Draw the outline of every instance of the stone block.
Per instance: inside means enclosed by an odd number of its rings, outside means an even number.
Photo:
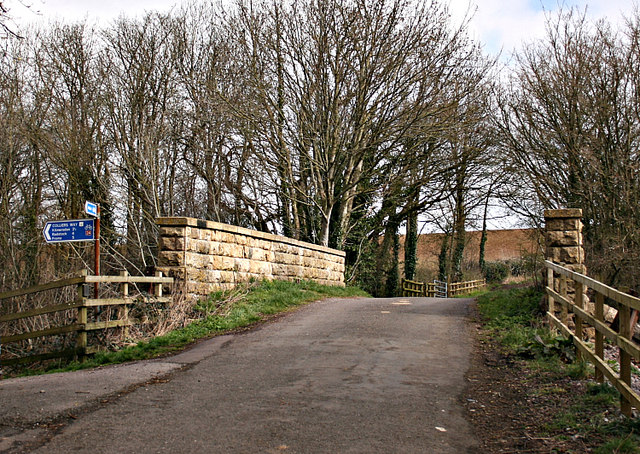
[[[251,268],[251,262],[249,259],[239,258],[235,258],[234,261],[234,270],[238,272],[247,273],[249,273]]]
[[[568,231],[546,231],[546,245],[551,247],[566,246],[577,246],[581,245],[581,235],[579,231],[575,230]]]
[[[564,209],[557,209],[545,210],[544,215],[545,219],[564,218],[582,218],[582,209],[578,208],[566,208]]]
[[[191,249],[200,254],[209,254],[210,252],[210,243],[208,240],[204,239],[200,239],[192,242]]]
[[[234,238],[234,242],[239,245],[245,246],[251,244],[251,239],[245,235],[240,234],[236,234]]]
[[[160,236],[169,237],[184,237],[185,235],[185,231],[186,227],[171,227],[161,226],[159,230],[159,232]]]
[[[244,252],[243,247],[233,243],[221,243],[221,253],[223,256],[237,258],[244,258]]]
[[[219,283],[221,280],[221,272],[218,270],[207,270],[206,273],[206,281],[209,283]]]
[[[224,243],[235,243],[235,235],[232,234],[227,232],[219,232],[220,237],[220,241]]]
[[[582,229],[582,224],[581,220],[576,218],[572,219],[555,218],[551,219],[545,219],[545,229],[547,232],[552,231],[568,231],[573,230],[577,231]]]
[[[548,260],[550,260],[555,263],[562,264],[571,264],[580,263],[582,259],[581,247],[574,246],[576,247],[548,247],[546,256]]]
[[[220,282],[223,283],[234,283],[236,282],[235,277],[236,272],[230,271],[220,271]]]
[[[183,260],[183,256],[184,256],[183,252],[165,251],[159,251],[159,266],[180,266],[184,265]]]
[[[175,243],[177,238],[173,237],[164,236],[160,237],[158,243],[158,247],[160,251],[175,251],[180,249],[177,249]]]

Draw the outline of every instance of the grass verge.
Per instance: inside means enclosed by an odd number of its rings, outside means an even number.
[[[285,312],[310,302],[329,297],[349,297],[368,296],[364,291],[354,287],[339,287],[325,286],[309,281],[296,282],[278,281],[262,281],[248,284],[229,291],[214,292],[207,299],[199,301],[194,307],[194,314],[197,319],[186,326],[163,335],[139,342],[134,345],[115,351],[99,352],[82,362],[76,361],[61,366],[56,364],[44,369],[32,369],[20,375],[30,375],[86,369],[109,364],[114,364],[157,357],[181,350],[190,344],[200,339],[231,332],[256,324],[275,314]]]
[[[521,375],[514,381],[519,381],[523,401],[536,402],[537,408],[531,409],[532,420],[527,420],[528,430],[527,437],[545,441],[547,447],[558,446],[549,452],[584,452],[574,448],[578,445],[598,454],[617,453],[640,453],[640,420],[626,418],[619,413],[619,393],[607,383],[600,384],[593,381],[593,367],[587,363],[575,361],[575,349],[572,342],[561,337],[550,331],[544,323],[544,314],[540,303],[542,294],[532,288],[494,290],[477,297],[479,311],[485,321],[484,336],[507,356],[514,359],[514,369],[510,373]]]

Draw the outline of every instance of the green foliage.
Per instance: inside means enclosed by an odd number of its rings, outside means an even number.
[[[480,296],[478,299],[478,306],[480,311],[483,316],[491,320],[497,319],[503,317],[510,319],[518,319],[519,323],[531,322],[542,314],[539,304],[542,293],[533,288],[520,288],[522,289],[499,290],[490,292]]]
[[[477,300],[480,313],[486,318],[489,331],[507,350],[527,360],[527,367],[533,374],[540,373],[552,379],[542,388],[536,392],[540,395],[559,393],[566,393],[570,388],[562,384],[568,377],[575,380],[588,378],[592,373],[592,366],[586,362],[576,362],[573,342],[555,334],[541,326],[542,313],[539,302],[542,294],[533,288],[492,291],[479,296]],[[576,434],[599,441],[603,444],[594,452],[601,453],[640,453],[640,421],[623,417],[612,410],[617,406],[620,396],[617,390],[608,384],[587,383],[585,392],[576,395],[576,399],[566,411],[559,412],[551,423],[544,426],[545,435],[560,439]]]
[[[221,334],[251,325],[262,320],[268,315],[286,311],[311,301],[329,297],[349,297],[368,296],[365,292],[355,287],[341,287],[325,286],[307,280],[297,283],[285,281],[263,281],[255,285],[223,292],[213,292],[207,299],[199,301],[193,308],[203,317],[185,327],[145,341],[140,341],[136,345],[113,352],[100,352],[83,362],[73,362],[61,368],[51,369],[47,372],[70,371],[95,367],[107,364],[113,364],[156,357],[180,350],[189,344],[199,339]],[[228,307],[226,314],[216,314],[216,309],[224,305]],[[43,371],[31,371],[30,374],[40,373]]]
[[[637,442],[628,437],[622,438],[616,438],[609,441],[594,451],[595,454],[635,454],[640,453],[640,449],[637,444]]]
[[[509,274],[509,265],[503,262],[495,261],[497,262],[485,262],[484,271],[484,276],[488,283],[500,283],[504,281]]]

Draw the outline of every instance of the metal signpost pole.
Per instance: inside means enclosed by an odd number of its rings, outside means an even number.
[[[95,242],[94,247],[95,251],[95,275],[98,276],[100,275],[100,206],[101,205],[97,204],[97,210],[95,222],[95,227],[94,232]],[[94,298],[97,299],[99,298],[99,284],[97,281],[94,285]]]

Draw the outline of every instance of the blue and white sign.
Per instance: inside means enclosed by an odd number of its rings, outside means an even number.
[[[85,204],[85,213],[90,216],[96,217],[97,219],[98,215],[98,204],[92,202],[86,201]]]
[[[94,219],[82,219],[80,220],[64,220],[47,222],[43,231],[44,237],[47,243],[67,242],[90,241],[94,240]]]

